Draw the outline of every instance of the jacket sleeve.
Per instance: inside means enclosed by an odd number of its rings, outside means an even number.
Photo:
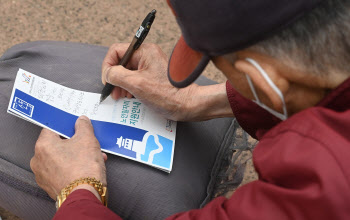
[[[278,136],[265,138],[259,143],[254,152],[254,162],[259,176],[259,180],[247,184],[241,187],[234,193],[230,199],[218,198],[214,200],[203,208],[198,210],[193,210],[171,216],[167,220],[203,220],[209,219],[213,220],[217,219],[224,220],[233,219],[242,220],[265,219],[271,220],[290,219],[296,219],[300,220],[315,219],[321,220],[332,219],[350,219],[350,209],[346,208],[350,202],[349,184],[339,162],[329,149],[337,151],[328,147],[314,139],[305,137],[297,132],[286,131],[282,132]]]
[[[66,200],[59,209],[53,219],[56,220],[82,219],[87,220],[95,220],[99,219],[110,220],[115,220],[122,219],[106,207],[98,200],[94,194],[87,190],[83,189],[79,189],[70,194]]]

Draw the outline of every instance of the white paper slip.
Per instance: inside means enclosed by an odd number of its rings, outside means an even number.
[[[128,158],[160,169],[165,171],[170,172],[172,168],[175,142],[176,126],[176,122],[164,118],[156,114],[137,99],[121,99],[116,101],[109,97],[99,105],[100,94],[87,92],[71,89],[40,77],[25,70],[19,69],[17,74],[12,93],[7,112],[41,126],[49,129],[67,138],[71,138],[74,134],[74,126],[78,116],[85,115],[89,117],[93,125],[95,134],[101,145],[102,151]]]

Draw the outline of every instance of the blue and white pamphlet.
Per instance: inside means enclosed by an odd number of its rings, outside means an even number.
[[[76,121],[79,116],[84,115],[90,118],[94,129],[95,135],[101,146],[102,151],[127,158],[136,161],[149,165],[170,173],[172,169],[175,142],[176,126],[176,122],[163,118],[154,112],[137,99],[120,99],[116,101],[109,97],[103,102],[99,104],[100,94],[81,91],[69,88],[45,79],[20,68],[17,74],[12,93],[7,112],[16,116],[53,131],[66,138],[70,138],[75,134],[74,127]]]

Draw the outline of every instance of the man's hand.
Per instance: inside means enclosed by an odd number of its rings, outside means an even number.
[[[118,99],[124,97],[131,98],[133,95],[155,111],[167,118],[176,121],[198,121],[221,117],[233,117],[232,111],[227,98],[225,83],[208,86],[200,86],[193,84],[185,88],[179,89],[171,85],[167,77],[168,58],[156,44],[143,44],[133,55],[127,67],[117,66],[130,44],[113,44],[110,48],[102,64],[102,82],[105,84],[107,82],[116,86],[111,95],[113,99]]]
[[[113,44],[110,48],[102,64],[102,82],[105,84],[107,82],[116,86],[111,94],[113,99],[118,99],[122,97],[126,97],[130,98],[134,96],[160,114],[169,119],[180,121],[190,120],[193,115],[189,110],[197,85],[192,85],[183,89],[176,88],[169,83],[167,76],[167,69],[168,61],[167,57],[158,46],[151,44],[143,44],[133,55],[127,67],[127,69],[121,66],[116,66],[128,48],[129,44]]]
[[[105,154],[101,152],[100,146],[98,141],[95,137],[92,125],[89,119],[85,116],[81,116],[76,122],[75,127],[75,135],[70,139],[63,140],[55,133],[47,129],[43,129],[39,137],[35,146],[35,154],[30,163],[31,168],[35,175],[36,181],[40,187],[44,189],[48,193],[51,198],[55,199],[62,189],[75,180],[84,177],[94,177],[102,182],[106,187],[106,170],[104,161],[108,158]],[[94,189],[91,187],[84,187],[87,189]]]

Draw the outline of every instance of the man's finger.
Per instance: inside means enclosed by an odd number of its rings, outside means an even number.
[[[124,55],[128,48],[129,44],[125,43],[120,43],[116,44],[113,44],[109,49],[103,61],[102,66],[102,81],[104,85],[105,83],[105,77],[106,69],[110,68],[109,67],[118,65],[121,59]]]
[[[134,81],[136,77],[132,80],[129,78],[136,75],[134,74],[139,74],[141,78],[141,75],[137,72],[139,71],[135,71],[127,69],[122,66],[114,66],[110,68],[106,74],[106,81],[111,84],[115,86],[118,86],[132,93],[132,90],[134,83],[135,85],[135,81]],[[122,96],[122,92],[121,90],[121,94]]]
[[[36,171],[36,165],[37,165],[36,161],[34,157],[32,157],[30,161],[30,167],[34,174]]]
[[[52,131],[48,129],[44,128],[43,128],[39,136],[37,141],[40,141],[44,139],[55,139],[59,140],[57,139],[61,140],[59,136],[59,135]]]
[[[113,66],[114,66],[118,65],[121,59],[124,55],[128,48],[130,44],[126,43],[116,43],[118,44],[113,44],[109,49],[106,55],[102,64],[102,81],[104,85],[106,82],[106,77],[107,69]],[[140,52],[142,50],[138,49],[140,50],[135,51],[128,63],[128,68],[133,69],[137,69],[139,61],[141,57]],[[140,46],[143,47],[144,45]]]
[[[109,49],[107,53],[103,62],[103,64],[117,65],[122,57],[123,57],[129,46],[129,44],[127,43],[114,43]]]
[[[93,127],[89,118],[85,116],[80,116],[77,120],[75,124],[75,135],[73,137],[77,135],[92,136],[94,136],[94,132]]]
[[[107,155],[105,153],[101,152],[102,156],[104,160],[105,163],[107,160]]]
[[[118,100],[120,97],[121,92],[121,88],[119,87],[114,87],[113,91],[112,91],[111,95],[114,100]]]
[[[121,98],[125,98],[126,96],[127,91],[124,89],[121,91]]]
[[[130,99],[134,96],[129,92],[127,92],[127,98]]]

